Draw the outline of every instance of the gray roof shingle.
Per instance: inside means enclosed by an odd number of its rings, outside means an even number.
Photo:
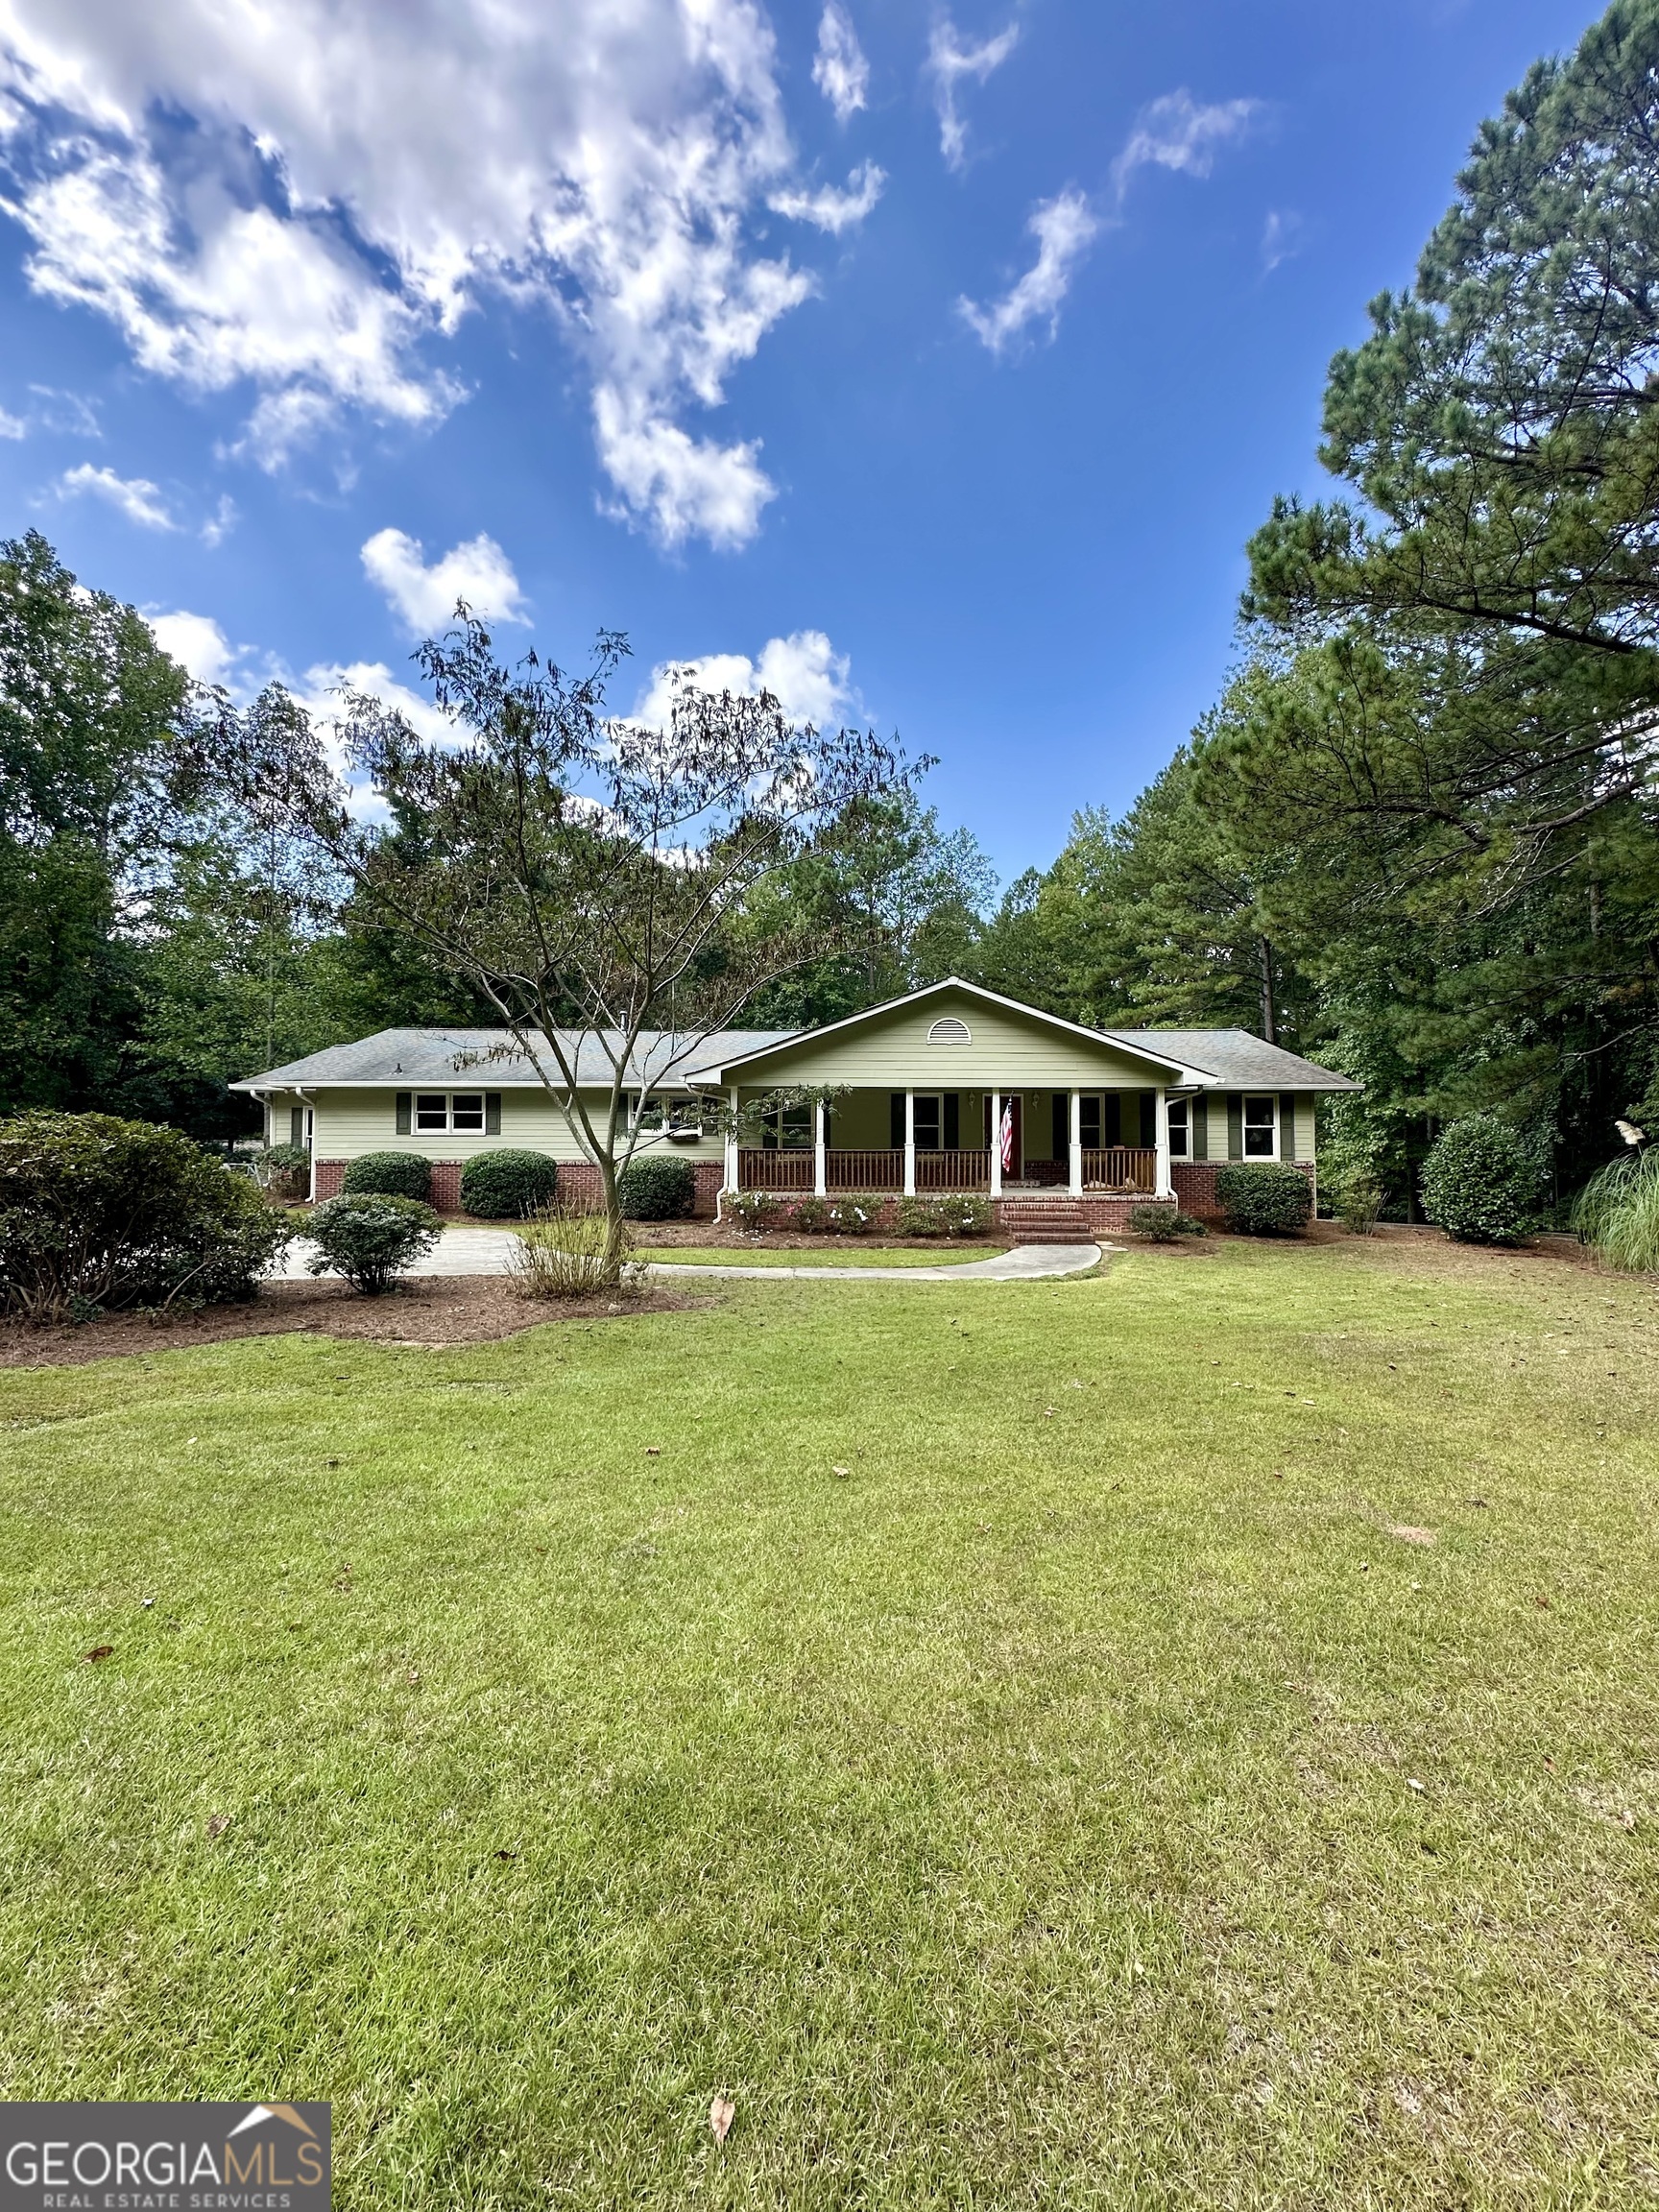
[[[1134,1047],[1166,1055],[1211,1076],[1218,1088],[1337,1092],[1355,1092],[1363,1086],[1239,1028],[1116,1030],[1108,1033]]]
[[[322,1086],[383,1087],[453,1086],[457,1080],[493,1088],[539,1087],[539,1077],[505,1029],[455,1028],[390,1028],[364,1039],[327,1048],[229,1086],[238,1091]],[[781,1041],[790,1031],[737,1030],[710,1033],[644,1032],[641,1050],[626,1071],[627,1083],[675,1086],[699,1070]],[[613,1065],[598,1033],[561,1033],[567,1048],[577,1044],[576,1078],[581,1085],[609,1085]],[[607,1034],[613,1048],[620,1041],[614,1031]]]

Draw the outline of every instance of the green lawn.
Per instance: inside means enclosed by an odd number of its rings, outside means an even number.
[[[1538,1261],[1457,1264],[1358,1244],[1121,1258],[1105,1277],[1034,1286],[715,1285],[696,1310],[538,1329],[500,1345],[432,1352],[290,1335],[1,1378],[0,2094],[333,2099],[339,2205],[434,2207],[1593,2207],[1650,2202],[1659,2168],[1655,1879],[1659,1813],[1659,1479],[1651,1289]],[[706,2120],[716,2089],[738,2109],[723,2154]]]
[[[868,1266],[896,1267],[954,1265],[999,1255],[1007,1246],[989,1242],[964,1245],[944,1241],[925,1250],[912,1246],[890,1247],[854,1241],[803,1249],[765,1247],[639,1247],[639,1256],[655,1262],[781,1267],[803,1266],[827,1267]]]

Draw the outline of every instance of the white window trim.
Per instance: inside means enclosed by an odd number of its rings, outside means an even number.
[[[482,1135],[486,1133],[488,1118],[488,1100],[486,1092],[426,1093],[416,1091],[411,1095],[411,1134],[417,1136],[435,1136],[443,1134]],[[479,1119],[475,1127],[459,1128],[455,1120],[455,1099],[478,1099]],[[441,1126],[421,1121],[422,1101],[442,1097],[445,1103],[445,1118]]]
[[[923,1146],[918,1136],[916,1149],[945,1151],[944,1094],[937,1094],[918,1092],[912,1094],[916,1106],[920,1106],[924,1100],[931,1100],[937,1107],[936,1123],[938,1134],[938,1142],[935,1147]]]
[[[1192,1136],[1192,1100],[1189,1098],[1175,1098],[1166,1100],[1166,1111],[1170,1157],[1185,1161],[1191,1158],[1190,1150]],[[1175,1118],[1178,1112],[1183,1118],[1178,1122]]]
[[[1242,1159],[1277,1159],[1281,1156],[1280,1095],[1275,1094],[1242,1094],[1240,1097],[1240,1140]],[[1250,1152],[1249,1138],[1252,1125],[1249,1118],[1249,1105],[1265,1099],[1272,1109],[1270,1150],[1266,1152]],[[1258,1129],[1266,1125],[1258,1123]]]

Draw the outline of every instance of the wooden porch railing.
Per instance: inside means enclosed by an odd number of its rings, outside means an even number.
[[[1082,1155],[1082,1179],[1086,1190],[1092,1186],[1116,1190],[1154,1191],[1157,1187],[1157,1154],[1154,1148],[1114,1146],[1099,1148],[1084,1148]]]
[[[903,1149],[828,1147],[826,1155],[826,1189],[830,1191],[901,1191],[903,1187]],[[811,1193],[815,1185],[814,1154],[805,1148],[742,1148],[738,1152],[738,1190],[789,1193]],[[990,1179],[990,1156],[987,1150],[917,1151],[916,1160],[917,1191],[950,1192],[988,1190]]]
[[[738,1157],[738,1190],[743,1190],[812,1193],[815,1184],[815,1159],[812,1149],[739,1148]]]

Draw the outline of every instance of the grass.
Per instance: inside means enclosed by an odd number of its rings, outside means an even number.
[[[1301,1251],[1230,1244],[1201,1263],[1128,1256],[1102,1279],[1026,1286],[728,1285],[689,1311],[536,1329],[505,1343],[433,1353],[294,1335],[1,1378],[0,2092],[9,2097],[329,2097],[341,2206],[1599,2207],[1649,2201],[1656,2185],[1659,1475],[1651,1288],[1555,1263],[1366,1242]],[[737,2104],[723,2153],[706,2120],[715,2090]]]
[[[655,1263],[783,1267],[803,1266],[830,1268],[855,1266],[902,1267],[954,1265],[999,1256],[1007,1246],[989,1242],[966,1245],[943,1241],[929,1248],[895,1247],[854,1241],[805,1249],[767,1247],[640,1247],[638,1256]]]

